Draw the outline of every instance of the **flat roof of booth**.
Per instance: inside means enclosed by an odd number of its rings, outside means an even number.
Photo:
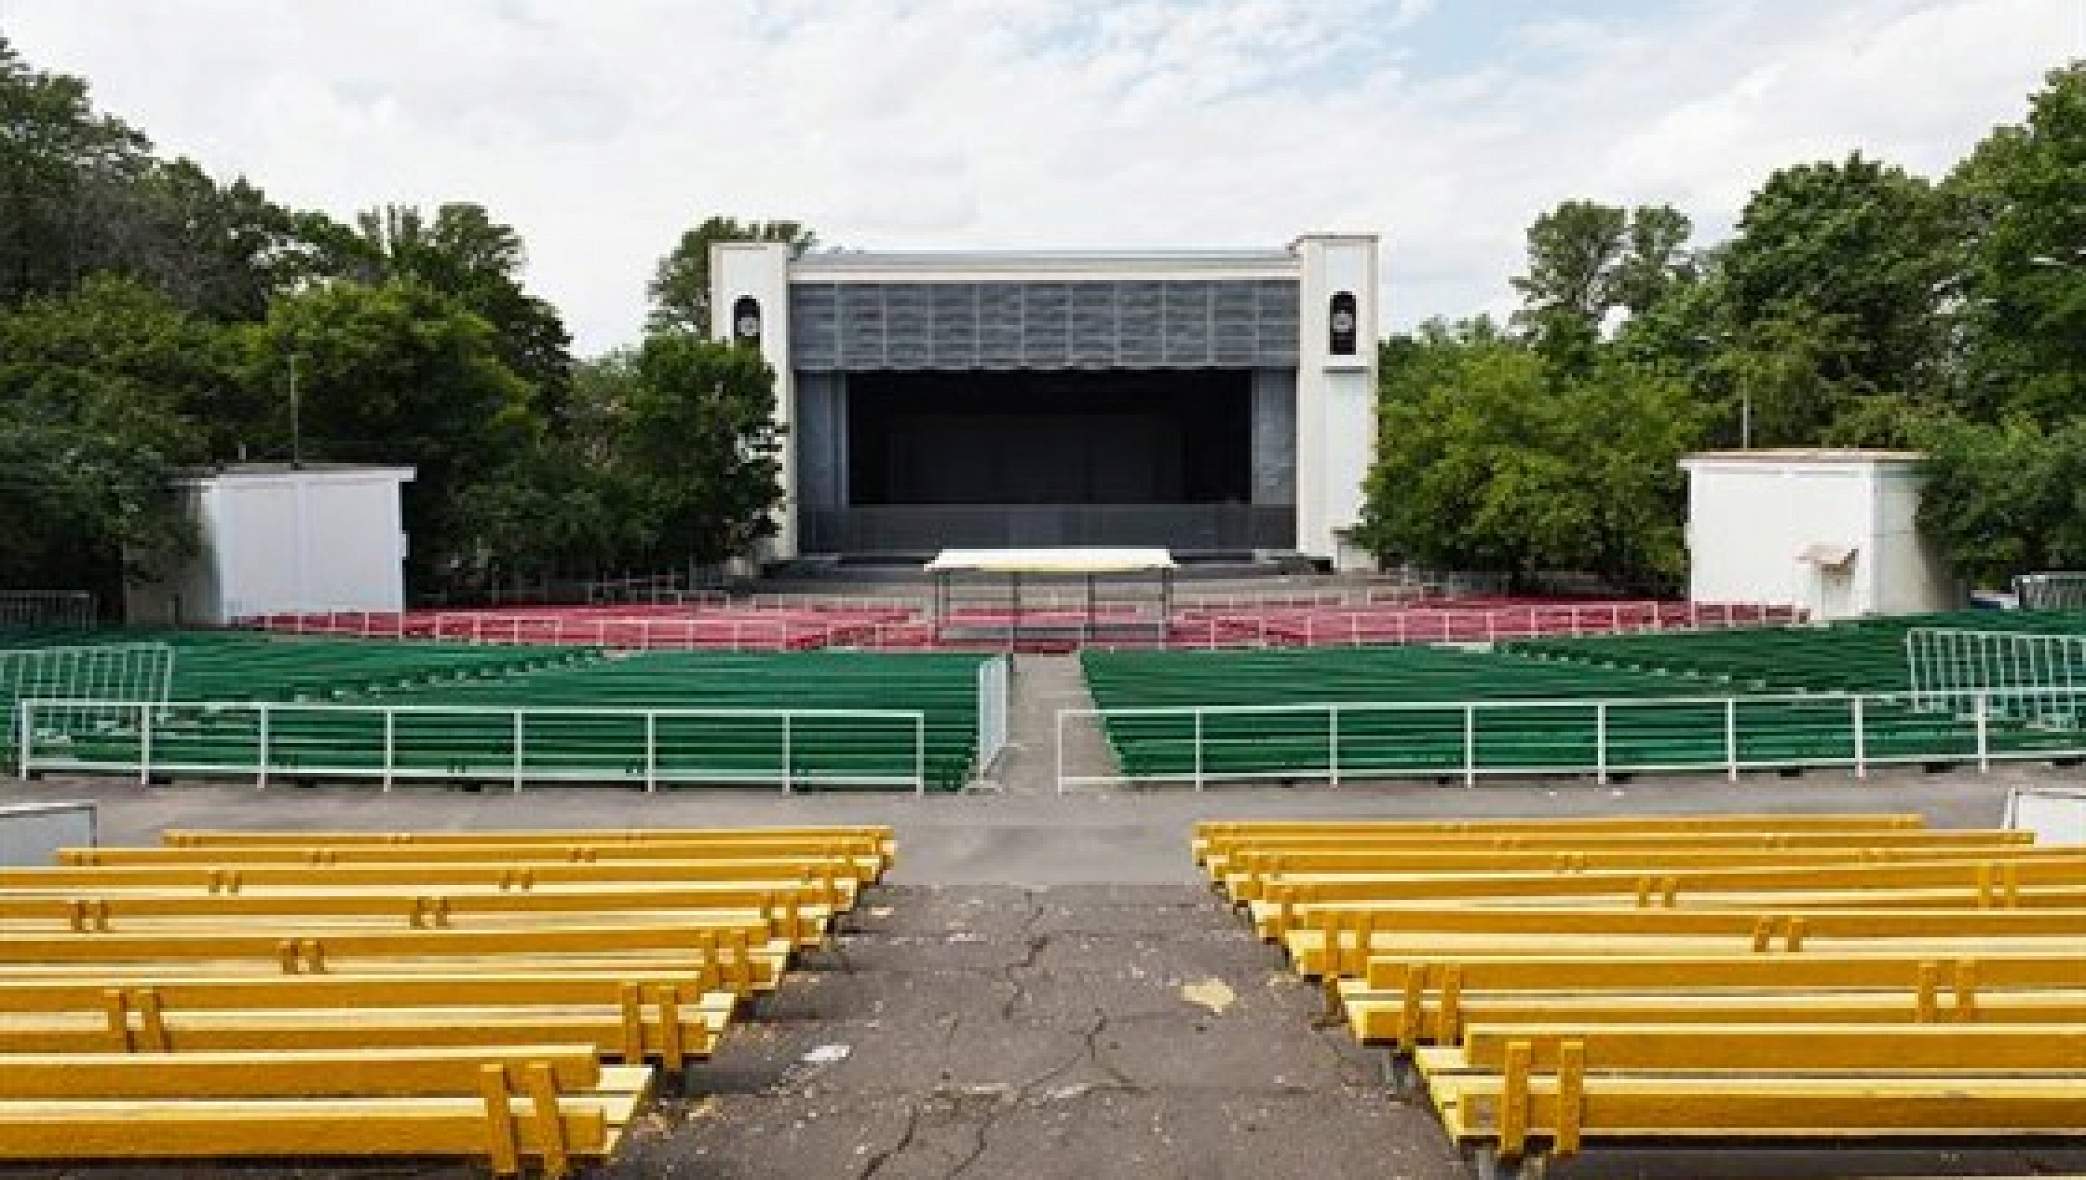
[[[1067,575],[1149,573],[1175,570],[1176,564],[1169,550],[1162,548],[1034,548],[1030,549],[950,549],[942,551],[923,568],[930,573],[1041,574],[1063,574]]]

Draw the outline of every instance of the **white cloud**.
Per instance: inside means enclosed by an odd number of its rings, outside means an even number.
[[[0,26],[36,64],[88,75],[101,102],[219,173],[244,172],[281,199],[346,214],[385,201],[481,200],[528,238],[532,285],[563,308],[585,351],[614,345],[637,332],[649,266],[684,226],[711,212],[805,218],[829,241],[867,247],[1269,244],[1310,228],[1379,228],[1387,237],[1387,305],[1398,322],[1504,308],[1528,220],[1564,197],[1675,202],[1718,234],[1770,168],[1858,148],[1931,174],[1944,169],[1996,121],[2018,119],[2043,70],[2086,52],[2077,0],[1857,0],[1828,6],[1772,0],[1645,8],[1635,21],[1601,9],[1483,25],[1424,0],[1324,4],[1321,0],[717,0],[699,5],[653,0],[300,0],[198,0],[153,6],[110,0],[0,0]],[[1490,38],[1448,71],[1419,55],[1432,20]]]

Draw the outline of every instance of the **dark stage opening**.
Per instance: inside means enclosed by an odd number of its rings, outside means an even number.
[[[1251,500],[1251,374],[1243,369],[1139,372],[1075,372],[853,373],[847,378],[848,502],[853,505],[999,505],[1244,504]]]

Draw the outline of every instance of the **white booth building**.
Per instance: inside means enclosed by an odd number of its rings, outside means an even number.
[[[412,467],[309,464],[293,468],[287,465],[244,465],[178,477],[173,488],[198,532],[198,550],[179,567],[151,580],[140,578],[126,586],[126,618],[135,623],[216,625],[259,614],[338,610],[397,611],[403,609],[406,538],[402,524],[401,488],[416,476]]]
[[[1273,249],[1166,252],[818,252],[795,257],[786,243],[728,242],[711,246],[714,332],[760,350],[777,374],[778,422],[784,429],[785,506],[770,557],[872,555],[919,560],[946,548],[1163,547],[1184,555],[1298,554],[1347,567],[1368,561],[1351,541],[1374,448],[1379,245],[1374,234],[1314,234]]]
[[[1686,538],[1690,556],[1690,597],[1697,601],[1750,602],[1800,606],[1819,619],[1946,610],[1961,606],[1961,594],[1937,547],[1917,530],[1922,455],[1912,452],[1789,449],[1710,452],[1689,456],[1680,463],[1689,476],[1689,513]]]

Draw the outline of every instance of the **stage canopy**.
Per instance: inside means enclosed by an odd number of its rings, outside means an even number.
[[[1163,646],[1169,633],[1172,611],[1172,580],[1177,566],[1169,550],[1161,548],[1039,548],[1031,549],[945,549],[923,567],[934,579],[934,624],[938,641],[968,640],[1004,644],[1012,651],[1026,639],[1052,645],[1124,639]],[[1104,580],[1139,582],[1156,589],[1156,599],[1104,601],[1098,588]],[[1039,595],[1033,587],[1024,599],[1024,579],[1047,582],[1073,578],[1082,589],[1070,602]],[[957,602],[955,581],[1002,583],[1005,594],[986,601]]]
[[[1178,568],[1169,551],[1162,548],[1040,548],[1032,549],[943,549],[924,569],[933,574],[976,573],[980,574],[1097,575],[1155,573]]]

